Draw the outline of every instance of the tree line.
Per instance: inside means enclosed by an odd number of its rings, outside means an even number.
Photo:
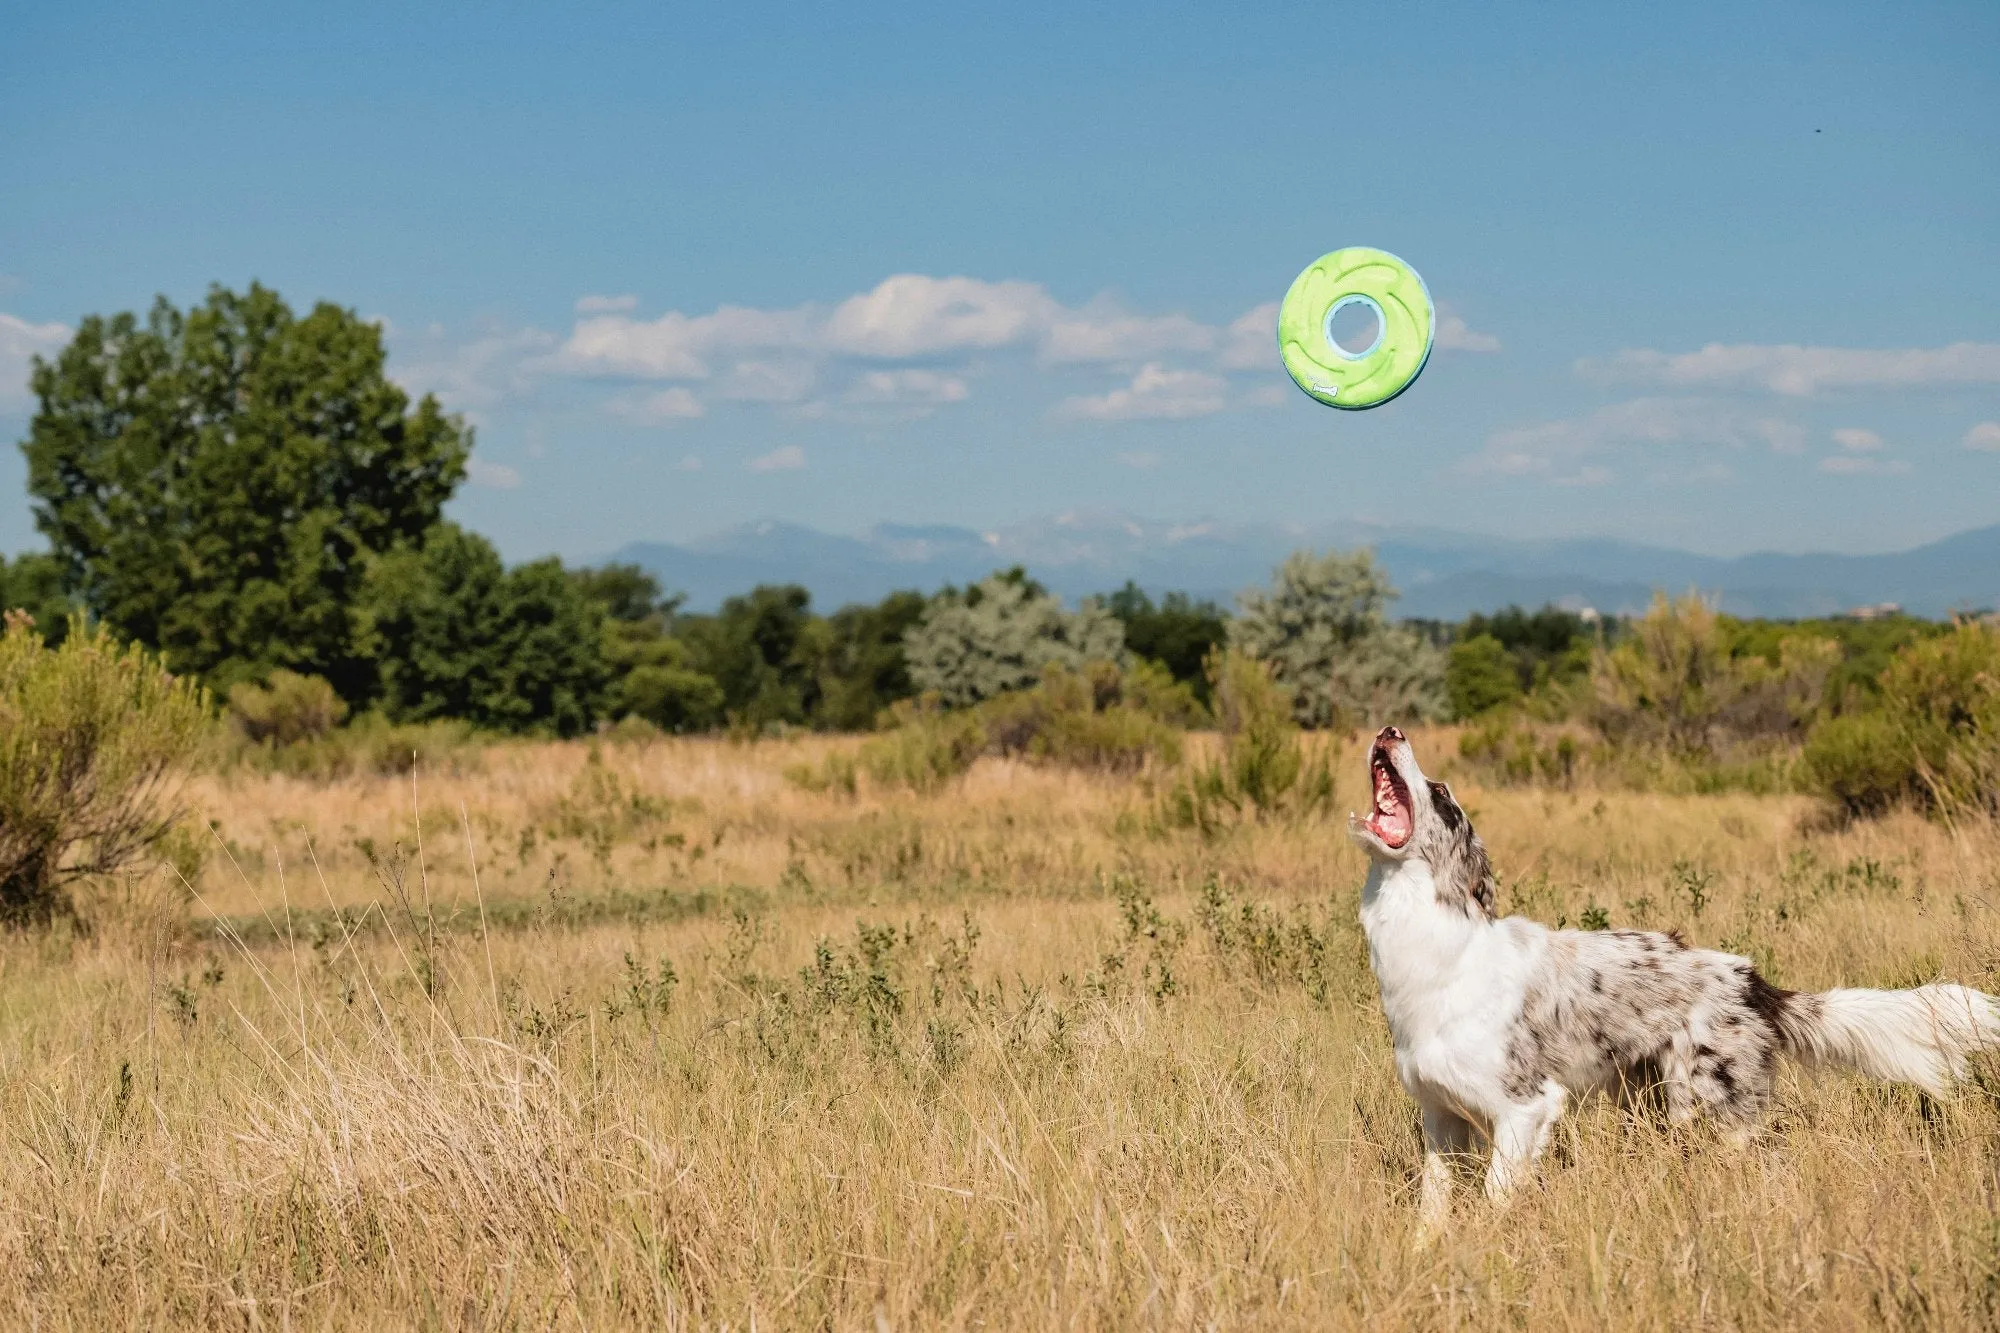
[[[442,517],[465,473],[474,431],[428,395],[414,400],[388,377],[381,329],[328,302],[300,316],[273,291],[255,284],[241,294],[217,286],[192,310],[159,299],[147,315],[88,316],[68,345],[32,370],[36,408],[23,444],[34,518],[49,550],[0,562],[0,604],[25,610],[53,643],[77,612],[208,686],[267,736],[286,733],[274,710],[324,719],[373,715],[398,723],[455,720],[493,731],[573,735],[628,718],[668,731],[869,730],[898,701],[920,697],[957,709],[1034,686],[1046,670],[1151,662],[1206,707],[1218,648],[1228,645],[1266,664],[1302,727],[1348,728],[1384,719],[1463,720],[1523,710],[1569,711],[1594,662],[1628,627],[1552,607],[1473,616],[1460,624],[1391,621],[1395,590],[1369,552],[1297,552],[1229,609],[1175,592],[1156,600],[1133,583],[1070,608],[1018,567],[963,588],[903,592],[822,614],[799,585],[760,586],[696,615],[637,566],[569,567],[553,557],[507,566],[489,540]],[[1925,630],[1920,621],[1825,622],[1812,635],[1837,642],[1830,688],[1868,691],[1895,649]],[[1771,657],[1800,631],[1722,619],[1729,657]]]

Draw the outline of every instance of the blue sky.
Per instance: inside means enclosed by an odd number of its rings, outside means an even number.
[[[0,50],[0,436],[25,431],[27,356],[56,347],[78,318],[261,279],[301,306],[327,298],[387,323],[393,375],[468,414],[479,430],[475,474],[452,510],[515,556],[597,557],[632,539],[681,540],[756,517],[852,531],[882,520],[991,526],[1081,507],[1179,520],[1319,522],[1353,516],[1521,536],[1616,535],[1724,554],[1757,549],[1884,550],[2000,519],[2000,18],[1993,4],[1664,6],[805,6],[750,17],[743,6],[221,6],[17,6]],[[1440,350],[1413,390],[1380,411],[1337,414],[1289,387],[1270,342],[1271,305],[1309,259],[1347,243],[1390,248],[1419,268],[1448,319]],[[12,450],[0,458],[0,549],[37,545]]]

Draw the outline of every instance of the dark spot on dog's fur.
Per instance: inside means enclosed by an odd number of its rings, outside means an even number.
[[[1601,994],[1603,989],[1601,973],[1593,969],[1589,975],[1590,988],[1593,994]]]
[[[1772,1033],[1784,1038],[1788,1014],[1797,993],[1773,985],[1746,963],[1741,970],[1744,982],[1741,998],[1745,1006],[1759,1017]]]

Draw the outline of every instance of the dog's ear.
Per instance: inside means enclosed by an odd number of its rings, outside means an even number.
[[[1447,784],[1441,781],[1433,780],[1428,783],[1433,799],[1434,808],[1449,831],[1456,832],[1464,820],[1463,812],[1454,799]]]
[[[1488,855],[1471,822],[1443,781],[1427,780],[1432,808],[1442,829],[1437,854],[1430,859],[1442,899],[1455,904],[1469,916],[1492,918],[1497,914],[1497,881]]]

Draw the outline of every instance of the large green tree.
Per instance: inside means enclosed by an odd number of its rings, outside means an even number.
[[[1227,641],[1228,615],[1212,601],[1196,601],[1185,592],[1168,592],[1157,606],[1137,583],[1129,580],[1121,589],[1104,599],[1104,605],[1123,624],[1126,646],[1136,655],[1163,664],[1176,680],[1189,685],[1199,700],[1208,703],[1210,686],[1206,664],[1210,651]]]
[[[174,671],[200,673],[222,687],[281,667],[324,675],[357,703],[371,694],[377,671],[357,644],[357,595],[372,555],[420,541],[463,476],[472,433],[427,395],[416,403],[385,376],[381,331],[349,311],[324,302],[301,318],[274,292],[255,283],[244,293],[214,287],[204,303],[184,313],[161,297],[143,323],[132,313],[85,318],[71,343],[49,361],[36,360],[31,383],[40,402],[24,444],[35,515],[70,590],[113,630],[161,650]]]
[[[373,560],[358,606],[363,650],[380,666],[379,705],[393,719],[414,721],[453,718],[500,730],[576,734],[593,724],[607,676],[603,654],[602,612],[553,557],[507,569],[491,543],[450,523],[438,523],[420,546],[406,546]]]
[[[678,617],[674,633],[688,647],[691,667],[719,683],[728,719],[737,725],[760,729],[774,723],[806,725],[815,717],[821,701],[820,666],[830,641],[826,622],[810,612],[810,592],[797,585],[759,585],[748,594],[727,598],[716,615]]]

